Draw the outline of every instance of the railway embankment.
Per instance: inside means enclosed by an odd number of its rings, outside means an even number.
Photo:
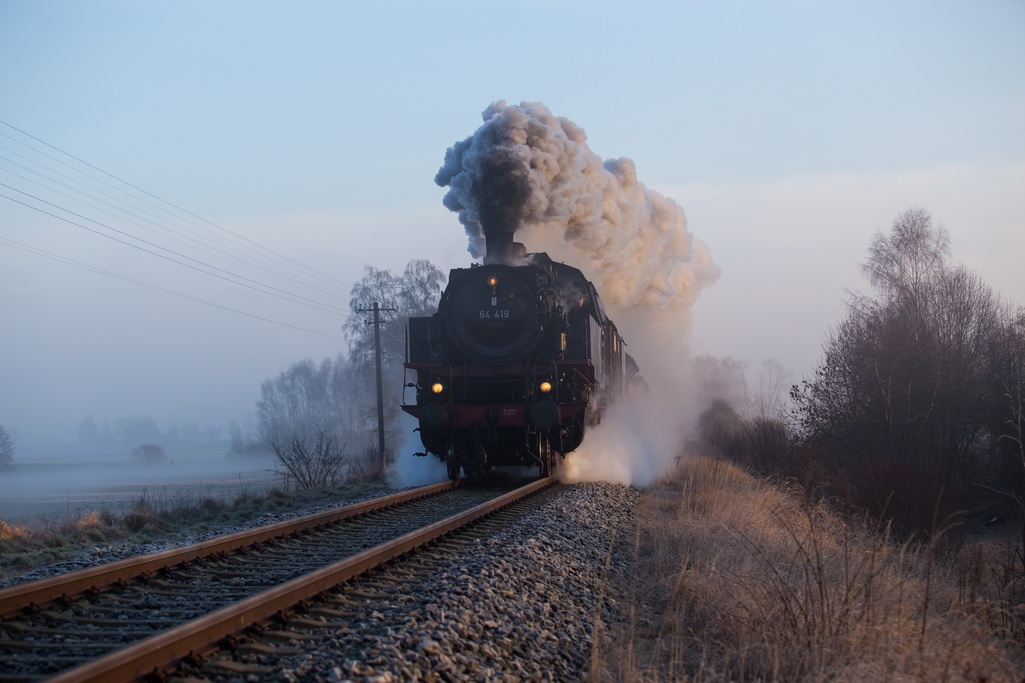
[[[412,562],[385,569],[334,597],[310,606],[264,636],[265,645],[244,644],[229,656],[219,654],[188,674],[215,680],[316,680],[333,681],[464,680],[726,681],[783,680],[955,680],[1020,681],[1025,675],[1025,614],[1020,546],[998,538],[955,541],[943,536],[931,543],[900,543],[869,522],[839,517],[823,504],[813,505],[783,483],[765,481],[719,459],[680,460],[678,467],[644,492],[607,483],[571,486],[494,533],[443,544]],[[113,546],[75,558],[76,563],[107,561],[140,550],[140,546]]]

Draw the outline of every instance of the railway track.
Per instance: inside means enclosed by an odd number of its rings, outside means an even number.
[[[188,546],[0,590],[0,681],[104,681],[133,680],[199,656],[238,634],[273,620],[325,591],[409,553],[518,500],[550,486],[551,480],[542,480],[509,492],[498,492],[492,487],[456,487],[451,482],[417,489]]]

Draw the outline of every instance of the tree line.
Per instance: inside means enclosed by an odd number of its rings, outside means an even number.
[[[966,510],[977,510],[993,519],[1020,515],[1025,488],[1025,309],[1001,300],[981,278],[951,259],[949,234],[923,209],[908,209],[897,216],[888,232],[875,234],[862,267],[871,289],[848,296],[845,319],[825,338],[822,358],[812,376],[791,387],[789,405],[774,413],[743,415],[728,400],[718,399],[702,413],[697,430],[705,448],[735,458],[760,471],[780,473],[796,479],[815,497],[829,497],[888,521],[896,532],[906,536],[929,532]]]
[[[112,421],[107,419],[97,420],[92,414],[82,419],[79,425],[77,434],[80,444],[91,447],[106,447],[148,443],[159,444],[168,446],[186,443],[219,443],[222,439],[224,431],[221,427],[201,427],[193,423],[187,423],[180,427],[176,424],[170,424],[165,430],[161,430],[153,418],[146,416],[132,416],[119,418]]]

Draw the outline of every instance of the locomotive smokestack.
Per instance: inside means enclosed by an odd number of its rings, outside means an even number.
[[[525,256],[525,249],[524,244],[513,242],[513,232],[495,231],[485,233],[486,251],[484,259],[485,264],[517,265]]]
[[[485,234],[486,252],[484,259],[484,264],[491,264],[495,263],[508,265],[512,261],[513,237],[513,233],[509,232],[500,232],[494,231]]]

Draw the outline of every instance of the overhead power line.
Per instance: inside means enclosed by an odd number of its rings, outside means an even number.
[[[20,146],[24,152],[0,144],[0,173],[10,174],[10,183],[0,182],[9,193],[0,192],[0,197],[52,218],[185,268],[285,301],[347,318],[348,307],[343,301],[346,284],[178,206],[6,122],[0,122],[17,136],[0,130],[0,136]],[[5,244],[65,263],[152,289],[288,327],[310,331],[169,290],[5,238]],[[153,234],[151,238],[140,237],[139,229]]]
[[[289,328],[334,339],[344,339],[340,336],[328,334],[239,310],[135,279],[44,250],[9,239],[0,237],[0,243],[46,258],[92,272],[200,304]]]
[[[242,282],[204,269],[102,232],[1,193],[0,196],[39,212],[130,247],[202,273],[269,295],[330,313],[343,313],[341,309],[326,308],[309,300],[301,301],[302,297],[292,298],[281,290],[258,283],[252,279],[243,277],[197,260],[130,234],[118,229],[29,194],[0,182],[0,187],[4,187],[82,219],[144,244],[231,276],[246,281]]]
[[[61,165],[78,177],[70,176],[24,155],[19,155],[23,160],[46,169],[49,173],[61,175],[76,184],[86,188],[87,193],[100,193],[118,202],[128,203],[122,196],[135,203],[136,210],[147,214],[164,223],[170,218],[172,229],[188,231],[202,239],[220,243],[237,256],[259,264],[264,268],[279,272],[291,273],[294,278],[334,295],[344,285],[339,281],[300,264],[293,266],[296,262],[247,238],[232,232],[154,195],[63,150],[5,122],[0,121],[3,125],[89,169],[93,170],[105,177],[101,177],[15,137],[0,132],[0,136],[8,139],[23,147],[33,154]],[[101,184],[117,192],[121,196],[115,197],[91,185],[90,181]],[[197,230],[191,229],[182,224],[193,225]],[[203,222],[206,226],[197,223],[193,218]],[[106,177],[117,182],[112,183]],[[154,203],[150,198],[162,204]]]
[[[62,149],[0,119],[0,124],[101,174],[158,202],[164,206],[157,205],[143,198],[135,197],[139,200],[159,210],[174,215],[164,207],[169,207],[181,213],[234,238],[239,242],[246,244],[254,250],[265,254],[280,263],[288,264],[323,281],[339,286],[345,286],[341,281],[303,264],[191,212],[84,160]],[[123,193],[130,194],[124,189],[74,167],[62,160],[32,147],[6,134],[0,133],[3,136],[25,146],[39,154]],[[201,227],[189,219],[188,222]]]
[[[289,267],[283,269],[269,261],[268,257],[243,244],[244,252],[234,248],[235,241],[230,239],[224,244],[221,237],[187,219],[181,224],[172,221],[181,219],[148,201],[127,193],[130,199],[143,202],[143,206],[134,205],[122,198],[106,192],[70,175],[59,171],[1,145],[0,149],[46,171],[44,172],[0,155],[1,161],[98,203],[130,218],[125,218],[37,180],[31,179],[10,169],[0,168],[18,178],[104,213],[124,220],[128,223],[152,232],[159,231],[165,236],[169,233],[180,237],[169,237],[178,244],[188,243],[210,256],[213,249],[219,256],[253,269],[272,278],[323,296],[337,297],[340,283],[326,283]],[[84,172],[84,176],[125,194],[124,189]],[[72,166],[43,153],[46,158],[53,159],[73,170]],[[64,177],[72,186],[51,176]],[[1,132],[2,137],[15,140]],[[147,205],[161,212],[155,213]],[[30,147],[33,152],[41,153]]]
[[[182,226],[177,226],[150,211],[126,204],[133,210],[127,210],[113,202],[125,204],[122,200],[108,193],[92,188],[69,176],[44,167],[49,171],[87,189],[83,190],[51,177],[46,174],[0,155],[0,160],[41,178],[47,182],[29,178],[9,169],[0,169],[36,186],[101,212],[106,215],[151,232],[159,234],[177,244],[196,249],[209,256],[228,259],[236,265],[253,269],[277,281],[301,288],[318,295],[333,298],[338,296],[338,287],[329,288],[317,282],[302,279],[287,272],[280,272],[253,257],[227,248],[198,231]],[[37,163],[0,145],[2,150],[24,159],[30,163]],[[105,209],[81,198],[86,198],[109,208]],[[73,194],[56,189],[52,185],[63,187]]]

